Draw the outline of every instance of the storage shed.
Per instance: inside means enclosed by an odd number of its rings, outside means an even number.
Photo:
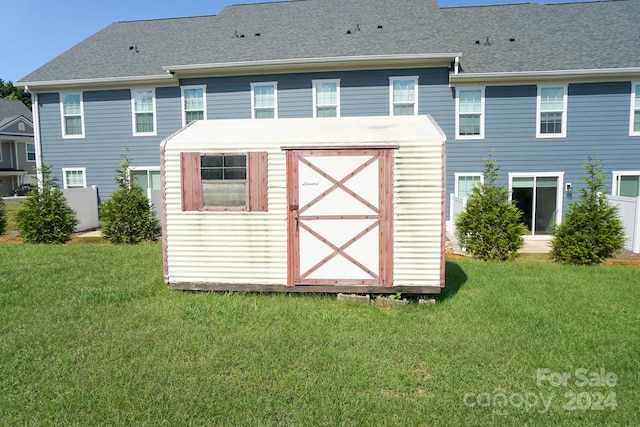
[[[196,121],[161,143],[161,168],[163,203],[163,248],[165,281],[171,288],[189,290],[281,292],[320,292],[438,294],[444,285],[445,134],[430,116],[301,119]]]

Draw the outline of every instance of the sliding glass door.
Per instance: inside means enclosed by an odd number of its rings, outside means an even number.
[[[560,174],[549,175],[549,174],[540,175],[534,174],[529,175],[525,174],[510,174],[510,179],[512,199],[516,205],[522,212],[522,221],[528,229],[531,235],[550,235],[554,225],[560,221],[561,203],[562,203],[561,182],[562,178]]]

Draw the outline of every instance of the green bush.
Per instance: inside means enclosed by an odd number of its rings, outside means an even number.
[[[8,220],[4,202],[4,201],[1,196],[0,199],[0,235],[4,234],[6,231]]]
[[[124,157],[115,179],[118,189],[111,195],[111,199],[101,205],[102,235],[114,244],[136,244],[146,240],[152,241],[156,240],[160,233],[160,224],[150,208],[149,201],[144,192],[131,178],[129,173],[130,159]]]
[[[503,186],[496,185],[499,169],[496,162],[485,159],[484,183],[475,187],[467,202],[465,210],[459,215],[456,221],[457,236],[460,244],[475,258],[482,260],[491,260],[506,261],[515,259],[518,255],[518,250],[525,244],[522,235],[528,231],[520,219],[522,213],[514,204],[508,201],[508,190]]]
[[[22,206],[16,213],[16,220],[20,237],[25,243],[61,244],[69,241],[77,223],[75,212],[69,206],[61,191],[56,185],[55,179],[51,177],[51,172],[48,165],[44,164],[40,169],[42,178],[38,186],[27,194]]]
[[[580,199],[576,202],[571,203],[564,221],[554,229],[551,256],[554,261],[565,264],[595,265],[599,264],[623,248],[625,239],[623,226],[616,207],[609,205],[604,190],[604,180],[601,163],[590,157],[584,165],[586,175],[580,179],[587,185],[579,189]]]

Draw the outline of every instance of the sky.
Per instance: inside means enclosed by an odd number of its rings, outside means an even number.
[[[0,0],[0,8],[3,12],[0,27],[0,38],[3,42],[3,48],[0,57],[0,80],[16,82],[52,59],[113,22],[135,20],[207,15],[218,14],[226,5],[255,3],[261,0],[192,0],[183,2],[172,0],[115,0],[105,1],[83,0],[23,0],[19,2],[11,0]],[[437,0],[440,7],[463,6],[472,6],[488,4],[523,3],[527,0]],[[558,3],[583,0],[528,0],[537,3]]]

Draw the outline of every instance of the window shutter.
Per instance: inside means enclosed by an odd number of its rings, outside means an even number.
[[[182,192],[182,211],[198,211],[201,207],[200,163],[200,153],[194,152],[183,152],[181,155],[181,170]]]
[[[248,180],[249,194],[248,211],[259,211],[266,212],[268,209],[268,202],[267,179],[268,172],[267,165],[267,152],[250,152],[248,155]]]

